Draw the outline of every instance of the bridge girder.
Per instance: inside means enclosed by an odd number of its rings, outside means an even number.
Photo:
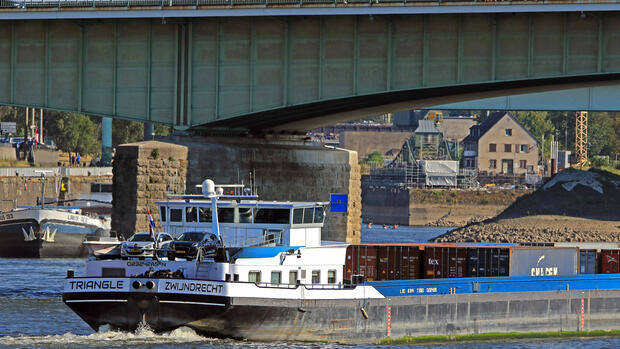
[[[138,19],[101,19],[0,21],[0,104],[37,107],[173,125],[177,128],[208,127],[296,131],[349,119],[359,118],[361,114],[385,109],[384,103],[394,110],[415,107],[418,100],[460,95],[461,100],[473,99],[470,91],[492,93],[496,90],[525,88],[547,84],[549,90],[565,84],[599,82],[617,78],[620,73],[620,14],[616,12],[589,13],[586,17],[568,13],[525,13],[341,16]]]

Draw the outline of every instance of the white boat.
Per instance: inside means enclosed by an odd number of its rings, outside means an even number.
[[[159,202],[162,227],[169,232],[206,231],[219,238],[217,244],[197,244],[198,256],[192,260],[87,260],[84,277],[74,277],[73,270],[67,271],[62,301],[95,330],[106,324],[118,329],[133,330],[144,325],[159,332],[186,326],[208,336],[239,338],[264,341],[321,340],[373,342],[386,337],[465,334],[495,332],[563,331],[568,328],[617,329],[620,322],[620,280],[616,274],[578,274],[578,248],[522,247],[503,245],[409,244],[355,245],[321,242],[321,234],[327,202],[266,202],[244,195],[223,195],[221,189],[208,180],[203,183],[203,195],[181,195],[178,200]],[[528,274],[512,275],[512,264]],[[606,256],[620,259],[619,251],[611,251]],[[527,256],[520,259],[513,256],[513,249]],[[580,303],[581,317],[576,313]]]
[[[46,177],[45,172],[41,171],[41,189],[40,206],[25,206],[17,207],[9,211],[0,212],[0,257],[53,258],[66,258],[85,257],[88,253],[88,248],[81,243],[89,237],[108,237],[111,226],[111,218],[90,214],[84,214],[80,208],[65,206],[46,206],[44,197]]]
[[[110,229],[110,218],[82,214],[80,209],[72,207],[53,206],[55,207],[19,207],[10,211],[0,213],[0,257],[23,257],[60,258],[83,257],[88,254],[88,249],[81,243],[88,237],[94,236],[101,237],[108,236]]]
[[[115,258],[121,256],[121,250],[120,246],[124,240],[119,239],[117,236],[87,236],[85,240],[82,243],[88,250],[89,255],[100,259]]]

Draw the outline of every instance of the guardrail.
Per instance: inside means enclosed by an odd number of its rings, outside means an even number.
[[[168,8],[181,7],[210,7],[259,6],[295,6],[302,7],[305,5],[310,6],[331,5],[329,6],[364,5],[392,5],[399,4],[403,5],[419,3],[429,4],[437,4],[454,3],[470,5],[482,4],[491,2],[508,3],[512,1],[504,0],[438,0],[434,1],[428,0],[0,0],[0,8],[11,9],[46,8],[107,8],[111,7],[115,8],[148,7]],[[528,2],[528,4],[547,4],[555,0],[543,0],[541,1]],[[598,1],[602,3],[617,2],[615,1]],[[557,0],[557,2],[565,3],[566,1]],[[577,0],[573,3],[584,3]]]
[[[112,176],[112,167],[87,167],[83,168],[71,167],[50,167],[46,168],[42,167],[0,167],[0,177],[12,177],[16,176],[23,177],[41,177],[41,172],[45,172],[45,176],[61,176],[65,177],[74,176]]]

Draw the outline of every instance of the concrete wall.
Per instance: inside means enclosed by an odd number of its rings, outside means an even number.
[[[409,188],[393,187],[374,187],[364,186],[362,192],[362,214],[365,223],[372,222],[378,224],[388,224],[413,225],[410,206],[411,206]]]
[[[15,198],[17,205],[35,205],[38,197],[41,195],[41,182],[39,178],[33,177],[26,177],[13,176],[9,177],[0,177],[0,210],[9,210],[14,207]],[[67,199],[78,198],[80,194],[90,194],[90,184],[93,182],[112,182],[112,176],[71,176],[69,179],[69,195]],[[55,176],[47,179],[45,190],[45,197],[49,199],[58,197],[61,177]]]
[[[56,150],[38,149],[34,151],[34,156],[35,162],[41,166],[57,166],[59,161],[59,152]]]
[[[364,158],[369,154],[378,151],[384,154],[393,149],[401,149],[404,141],[412,136],[414,132],[398,131],[392,132],[378,131],[343,131],[339,133],[339,147],[356,151],[360,159]]]
[[[331,193],[349,193],[348,213],[329,213],[323,233],[323,240],[360,242],[361,193],[359,168],[356,152],[322,146],[315,143],[306,144],[298,139],[284,140],[273,140],[242,138],[207,138],[171,137],[166,140],[175,143],[145,142],[118,146],[114,166],[114,200],[113,229],[125,233],[148,230],[145,207],[149,205],[155,219],[159,218],[153,202],[165,198],[166,190],[173,189],[177,192],[183,192],[182,184],[187,186],[186,193],[200,193],[195,186],[207,178],[213,179],[216,183],[227,184],[238,182],[238,178],[248,185],[250,172],[255,172],[258,192],[262,200],[329,201]],[[160,160],[152,160],[151,153],[154,148],[160,148]],[[164,149],[172,154],[174,161],[166,160],[169,155],[163,155]]]
[[[15,148],[10,147],[6,146],[0,146],[0,160],[16,160],[16,153]]]

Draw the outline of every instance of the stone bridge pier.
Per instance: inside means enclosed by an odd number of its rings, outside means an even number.
[[[166,199],[168,193],[200,193],[200,189],[194,186],[207,178],[213,179],[216,183],[229,184],[241,181],[246,185],[250,183],[250,173],[255,174],[257,190],[261,200],[296,201],[329,201],[331,193],[349,194],[347,213],[329,212],[323,232],[323,240],[360,243],[361,197],[360,170],[356,152],[305,141],[302,137],[274,138],[237,138],[169,137],[163,141],[148,141],[117,146],[114,163],[112,228],[127,236],[138,231],[148,231],[147,206],[157,223],[160,215],[154,202]]]

